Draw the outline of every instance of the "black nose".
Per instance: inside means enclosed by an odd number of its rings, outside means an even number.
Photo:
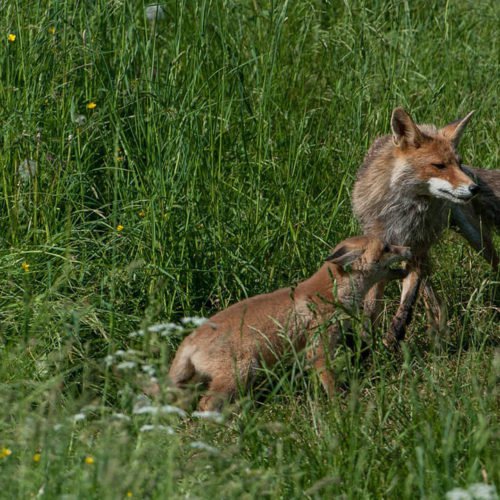
[[[473,184],[469,186],[469,190],[473,195],[477,194],[480,190],[480,189],[479,185],[475,184]]]

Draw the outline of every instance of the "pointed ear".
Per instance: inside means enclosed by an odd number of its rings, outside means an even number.
[[[327,261],[332,262],[342,267],[346,266],[352,263],[357,259],[364,253],[364,249],[355,248],[351,248],[346,244],[340,244],[334,249],[333,253],[326,258]]]
[[[410,146],[419,147],[423,141],[423,135],[408,113],[402,108],[399,107],[394,109],[391,119],[391,126],[393,134],[393,140],[396,146],[403,147],[410,145]]]
[[[472,111],[463,118],[455,121],[447,125],[440,130],[441,134],[442,134],[450,140],[455,148],[457,147],[460,140],[463,132],[466,126],[474,113],[474,111]]]

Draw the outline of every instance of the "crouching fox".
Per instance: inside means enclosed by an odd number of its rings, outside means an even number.
[[[331,322],[336,303],[348,311],[354,311],[362,302],[367,291],[378,281],[404,278],[404,269],[391,269],[391,264],[410,259],[412,255],[407,247],[384,244],[379,238],[362,236],[350,238],[337,245],[322,267],[312,276],[293,288],[284,288],[273,292],[252,297],[237,303],[211,317],[208,322],[199,327],[183,340],[175,356],[169,372],[171,383],[180,388],[194,382],[204,382],[209,390],[199,401],[199,410],[215,410],[236,394],[238,387],[247,388],[254,379],[260,366],[272,367],[291,344],[296,349],[303,349],[316,328],[326,324],[328,329],[326,342],[320,342],[307,353],[328,395],[332,397],[334,390],[334,379],[327,365],[327,357],[333,350],[338,333],[335,324]]]

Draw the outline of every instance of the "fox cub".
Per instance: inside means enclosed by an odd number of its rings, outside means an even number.
[[[403,269],[391,269],[390,265],[412,258],[409,247],[384,244],[379,238],[362,236],[350,238],[338,244],[321,268],[311,277],[301,282],[294,288],[284,288],[273,292],[252,297],[237,303],[211,317],[208,322],[199,327],[183,340],[176,354],[170,369],[169,376],[175,387],[183,387],[192,382],[204,382],[208,389],[199,402],[199,410],[217,410],[236,394],[238,387],[247,388],[255,378],[258,368],[262,366],[272,367],[291,344],[296,349],[303,349],[316,328],[331,321],[335,308],[335,303],[339,303],[345,310],[354,312],[363,302],[364,295],[376,282],[403,278],[406,274]],[[322,384],[330,398],[334,391],[333,376],[327,368],[327,355],[333,349],[337,335],[336,326],[329,324],[326,345],[320,342],[307,354],[319,375]]]

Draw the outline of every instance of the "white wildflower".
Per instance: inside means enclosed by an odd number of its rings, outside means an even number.
[[[137,364],[135,362],[131,361],[123,361],[117,365],[117,369],[120,370],[127,370],[135,368]]]
[[[122,350],[118,350],[113,354],[118,357],[122,357],[126,355],[126,352]]]
[[[190,447],[194,449],[197,449],[209,452],[214,454],[219,453],[218,449],[200,441],[197,441],[190,443]]]
[[[499,498],[496,489],[494,485],[490,485],[483,483],[474,483],[465,489],[461,488],[455,488],[447,492],[445,496],[446,500],[498,500]]]
[[[177,415],[182,418],[186,417],[186,412],[180,408],[173,406],[169,405],[165,405],[160,407],[156,407],[151,405],[146,406],[144,405],[136,405],[133,410],[133,414],[142,415],[148,414],[152,415],[163,414],[163,415],[168,414],[173,414]]]
[[[72,418],[73,422],[77,422],[80,421],[85,420],[86,416],[84,413],[78,413],[72,416]]]
[[[191,324],[197,327],[202,325],[208,321],[207,318],[192,316],[194,317],[185,317],[181,319],[182,324],[186,325]]]
[[[181,326],[174,323],[159,323],[161,324],[150,325],[147,329],[148,332],[153,333],[158,333],[163,336],[167,335],[173,332],[179,332],[184,330]]]
[[[79,126],[84,126],[87,120],[87,119],[84,115],[80,114],[74,118],[74,122]]]
[[[114,356],[110,355],[107,355],[104,360],[107,367],[111,366],[113,364],[114,360]]]
[[[18,167],[18,174],[23,182],[27,182],[35,176],[37,168],[37,162],[33,160],[29,159],[25,159]]]
[[[122,413],[113,413],[111,416],[111,418],[113,418],[117,420],[126,421],[130,421],[130,417],[129,416]]]
[[[129,338],[134,338],[140,336],[144,336],[145,331],[141,329],[130,333],[129,336]]]
[[[468,492],[468,491],[461,488],[454,488],[454,489],[447,492],[445,496],[446,500],[473,500],[471,495]]]
[[[135,399],[135,403],[134,408],[135,409],[146,406],[151,406],[151,400],[146,394],[140,393],[142,394],[137,395]]]
[[[138,430],[141,432],[149,432],[154,431],[156,430],[165,432],[169,435],[171,435],[175,434],[175,432],[173,428],[169,426],[145,424]]]
[[[472,496],[473,500],[498,500],[499,498],[496,490],[495,485],[491,485],[483,483],[476,483],[468,486],[468,491]]]
[[[135,406],[132,413],[140,415],[146,414],[155,415],[158,413],[158,407],[150,406]]]
[[[180,408],[170,405],[165,405],[161,407],[161,413],[166,414],[175,414],[182,418],[186,418],[186,412]]]
[[[142,371],[146,373],[152,377],[155,375],[155,369],[153,366],[146,364],[141,366]]]
[[[158,20],[161,20],[165,18],[165,14],[164,10],[161,5],[157,4],[151,4],[145,7],[145,14],[148,21],[150,22],[154,22]]]
[[[217,423],[221,423],[225,420],[222,414],[216,411],[195,411],[192,413],[192,417],[204,419],[211,420]]]
[[[59,423],[58,423],[53,426],[53,430],[57,432],[62,429],[63,425]]]

